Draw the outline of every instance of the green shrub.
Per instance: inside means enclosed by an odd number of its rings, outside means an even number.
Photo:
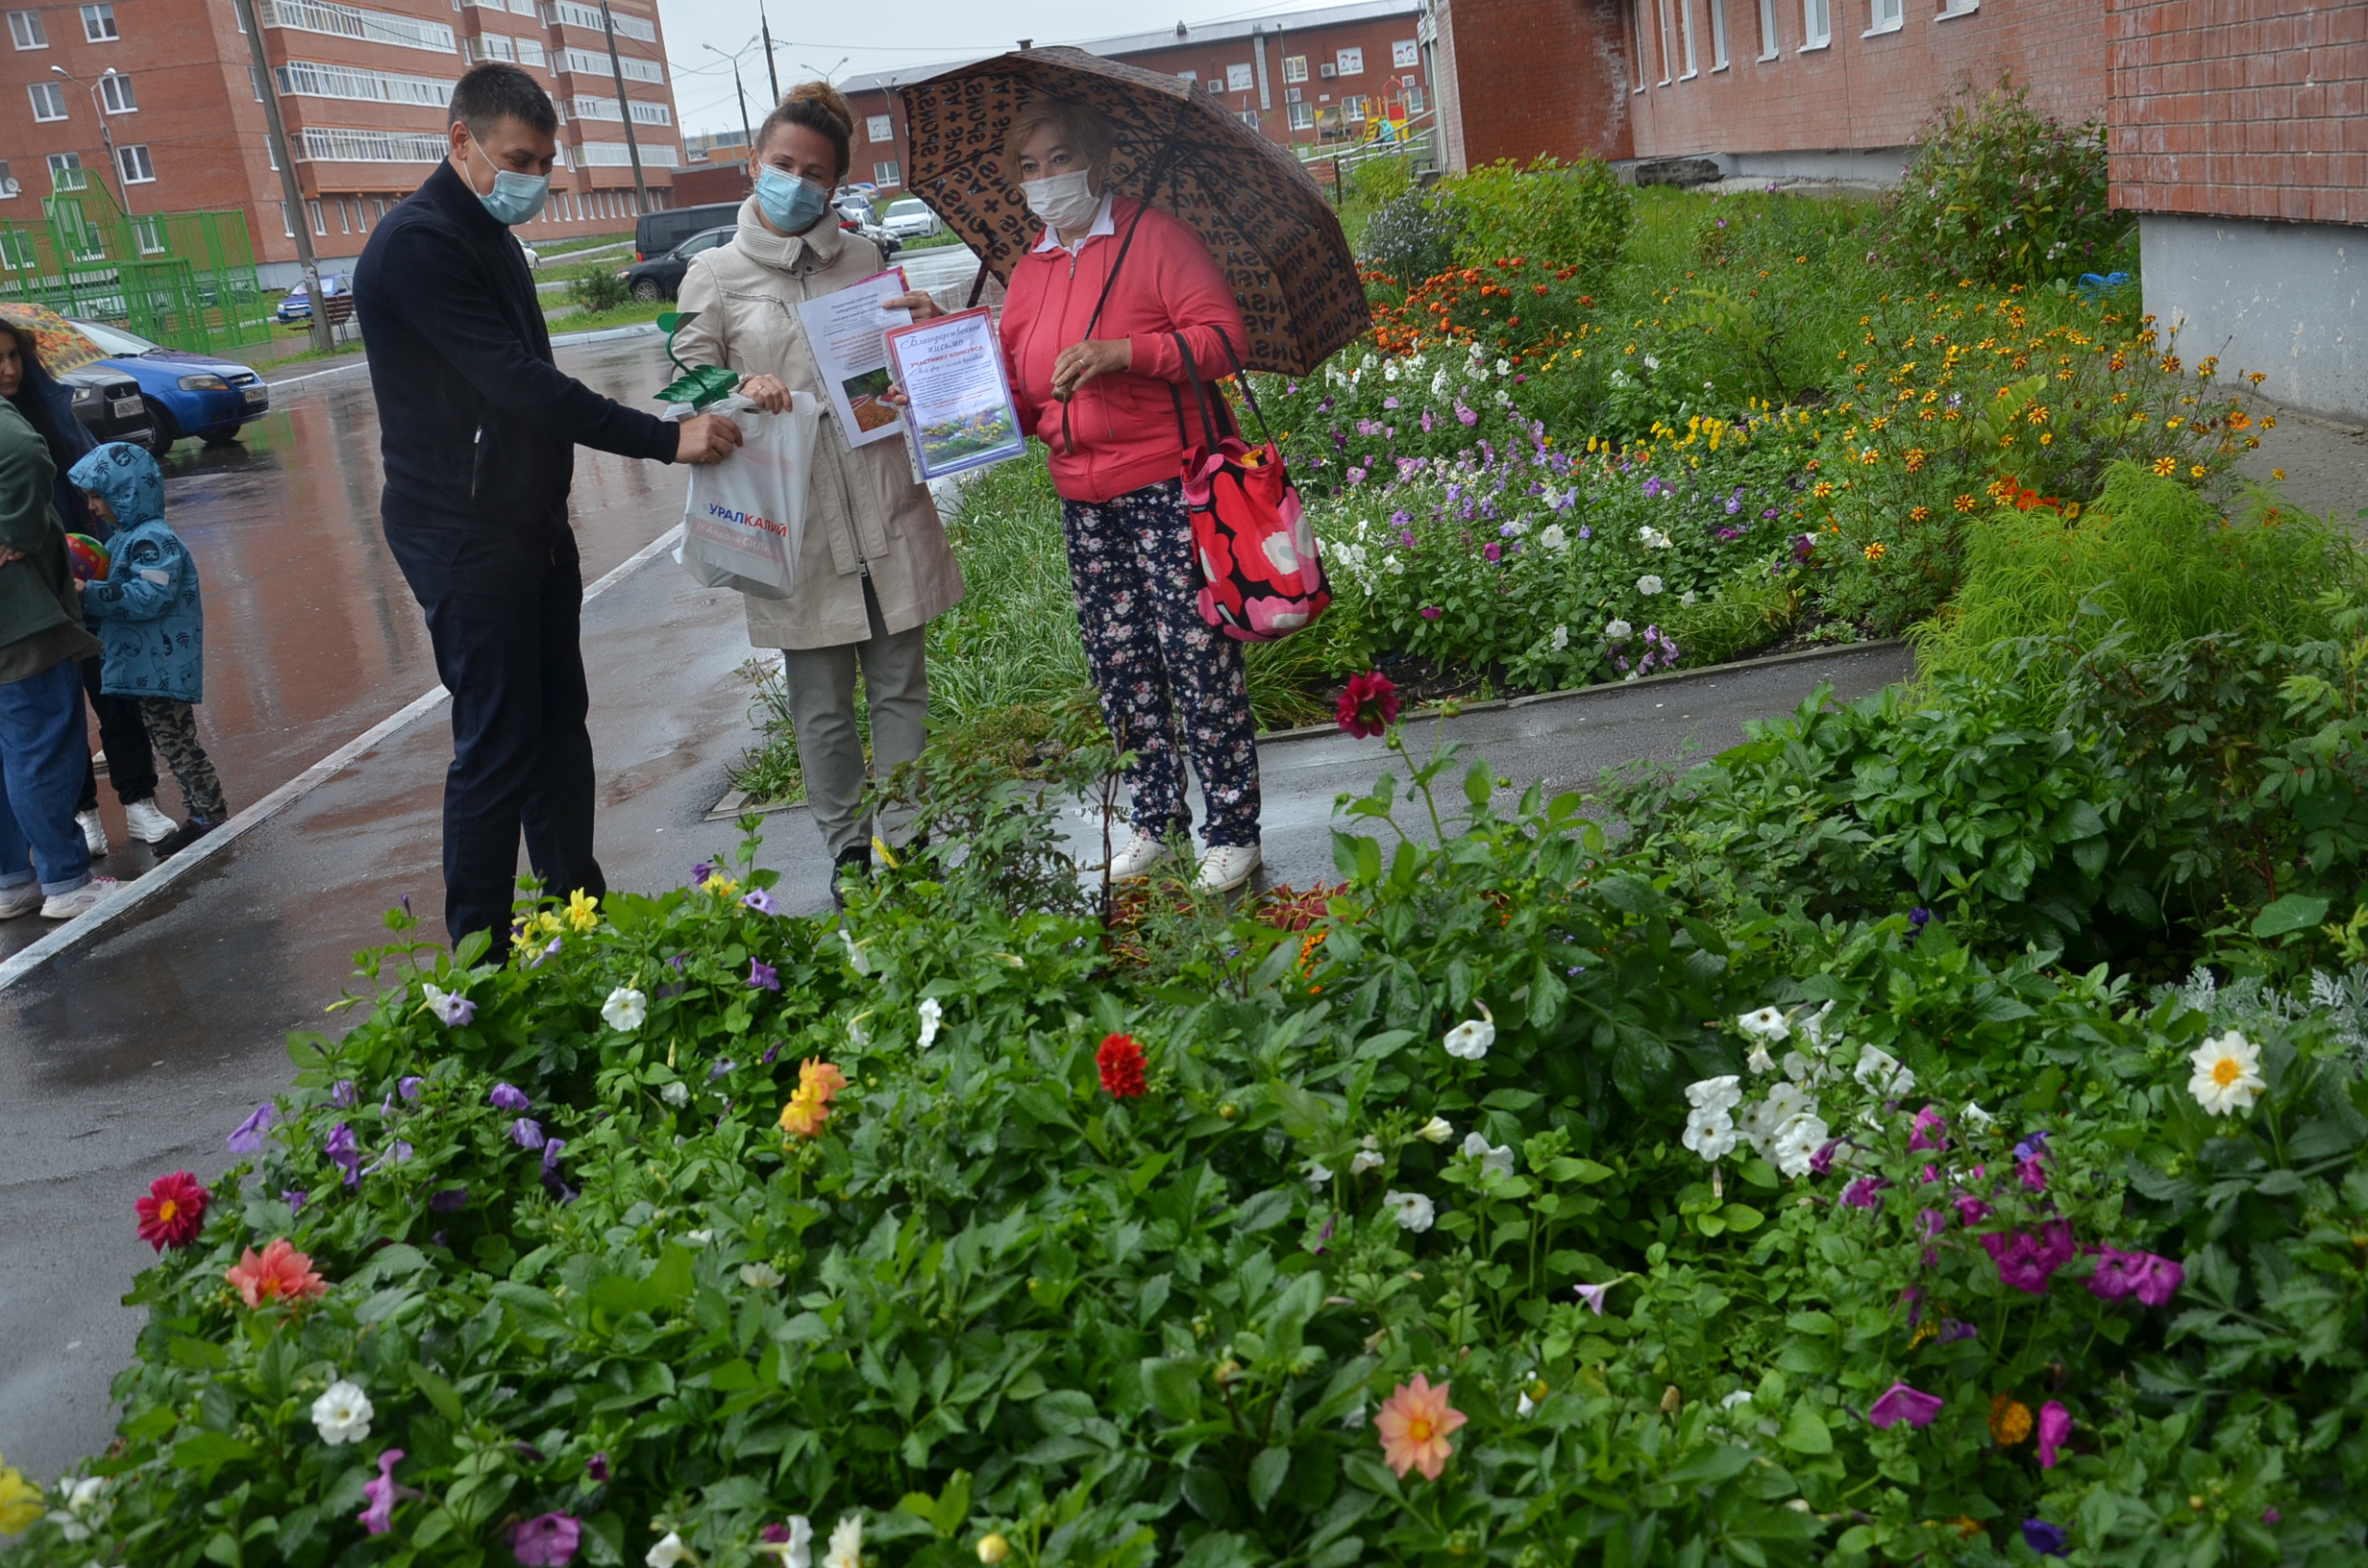
[[[1489,164],[1441,182],[1440,189],[1464,222],[1455,247],[1457,258],[1466,266],[1486,267],[1502,258],[1526,257],[1536,266],[1575,269],[1598,277],[1618,258],[1634,225],[1635,195],[1600,158],[1569,163],[1545,156],[1523,169],[1509,160]]]
[[[1356,253],[1365,264],[1395,281],[1402,289],[1410,289],[1452,265],[1463,225],[1458,209],[1427,191],[1408,191],[1380,206],[1363,225]]]
[[[1979,93],[1964,90],[1937,111],[1923,133],[1920,151],[1888,203],[1885,223],[1894,258],[1953,283],[1963,278],[1999,286],[2124,269],[2134,263],[2134,219],[2110,208],[2103,129],[2092,122],[2069,128],[2030,109],[2024,89],[2002,79],[1997,87]]]
[[[1414,191],[1414,173],[1409,156],[1368,157],[1347,168],[1344,190],[1340,192],[1339,212],[1344,234],[1353,252],[1361,252],[1363,232],[1373,215]]]
[[[609,265],[602,265],[578,277],[569,285],[570,298],[587,313],[597,313],[622,307],[631,303],[629,288],[621,275]]]

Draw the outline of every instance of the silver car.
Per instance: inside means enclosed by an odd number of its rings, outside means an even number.
[[[917,197],[907,197],[891,202],[882,217],[881,224],[889,233],[900,239],[922,238],[936,234],[941,227],[938,217],[925,201]]]

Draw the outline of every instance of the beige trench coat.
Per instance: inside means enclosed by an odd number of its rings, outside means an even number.
[[[888,631],[916,628],[961,600],[966,588],[926,486],[913,480],[907,442],[901,436],[852,449],[825,399],[826,415],[818,430],[797,588],[783,600],[743,596],[751,644],[755,647],[804,649],[861,643],[871,636],[860,576],[867,567]],[[720,364],[749,376],[772,373],[799,399],[823,399],[822,376],[795,307],[884,270],[876,247],[826,220],[803,236],[777,234],[762,225],[752,197],[742,205],[735,240],[694,257],[679,289],[679,308],[699,315],[676,334],[673,352],[682,364]]]

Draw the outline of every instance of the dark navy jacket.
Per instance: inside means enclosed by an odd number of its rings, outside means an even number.
[[[354,291],[381,422],[385,512],[390,520],[435,512],[533,530],[563,525],[577,443],[633,457],[671,461],[678,448],[678,427],[596,393],[556,369],[533,283],[516,242],[447,161],[385,217],[368,242],[355,273]]]

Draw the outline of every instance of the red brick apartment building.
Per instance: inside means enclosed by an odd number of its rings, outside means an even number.
[[[1100,39],[1082,45],[1095,54],[1190,81],[1271,140],[1312,152],[1350,145],[1364,138],[1369,119],[1401,101],[1415,130],[1429,125],[1436,112],[1432,72],[1421,52],[1417,0],[1366,1],[1267,17]],[[892,190],[900,186],[908,164],[906,129],[897,88],[970,61],[956,61],[853,77],[840,84],[858,115],[852,175]]]
[[[295,244],[265,127],[262,90],[277,92],[316,251],[332,271],[358,257],[376,221],[422,182],[445,154],[450,89],[471,62],[498,59],[524,64],[552,93],[561,111],[561,161],[544,215],[518,231],[524,240],[629,229],[634,186],[622,123],[630,112],[652,199],[663,203],[681,155],[661,29],[654,0],[610,0],[629,110],[621,110],[596,0],[374,0],[368,7],[331,0],[256,0],[271,79],[259,81],[234,0],[0,0],[9,34],[0,55],[0,221],[38,225],[54,171],[79,169],[121,195],[132,211],[241,208],[267,284],[293,282]]]

